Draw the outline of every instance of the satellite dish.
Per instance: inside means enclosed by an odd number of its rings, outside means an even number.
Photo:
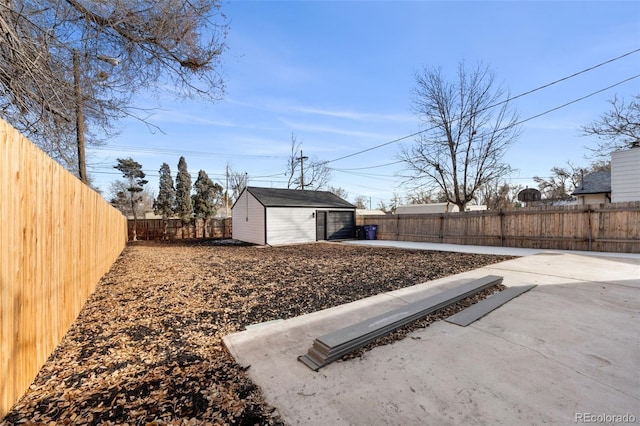
[[[541,199],[541,193],[537,189],[531,188],[526,188],[518,193],[517,198],[520,201],[525,202],[529,202],[540,201]]]

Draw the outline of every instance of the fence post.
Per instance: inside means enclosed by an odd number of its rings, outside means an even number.
[[[503,229],[504,225],[504,218],[505,214],[502,208],[499,210],[500,226],[500,244],[503,248],[504,244],[504,231]]]
[[[591,215],[592,209],[591,211],[591,206],[587,205],[587,225],[589,228],[587,232],[588,232],[589,238],[589,251],[593,250],[591,246],[591,241],[593,238],[593,232],[591,228]]]

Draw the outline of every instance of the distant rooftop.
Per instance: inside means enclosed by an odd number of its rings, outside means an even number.
[[[585,175],[581,183],[574,191],[571,195],[583,195],[592,194],[611,193],[611,171],[598,171],[600,172],[595,172]]]

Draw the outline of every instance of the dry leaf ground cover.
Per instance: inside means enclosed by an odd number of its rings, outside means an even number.
[[[272,408],[264,404],[259,390],[225,350],[222,343],[222,336],[244,329],[245,325],[282,318],[289,318],[353,301],[380,293],[473,269],[504,260],[508,257],[354,246],[328,243],[275,247],[223,245],[215,241],[195,242],[130,244],[102,280],[68,333],[44,366],[28,391],[3,420],[2,424],[271,424],[280,423]]]

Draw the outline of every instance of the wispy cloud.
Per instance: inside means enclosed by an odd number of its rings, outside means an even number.
[[[150,119],[161,127],[163,123],[170,124],[187,124],[208,125],[220,127],[238,127],[236,123],[228,120],[214,120],[200,114],[184,112],[173,109],[160,109],[151,115]]]
[[[373,132],[358,130],[354,130],[336,126],[330,126],[314,124],[310,124],[302,122],[297,122],[285,119],[281,119],[281,122],[294,130],[294,132],[302,131],[306,132],[323,133],[327,133],[369,140],[391,139],[395,136],[382,134],[378,132]]]
[[[347,110],[336,110],[307,107],[301,106],[303,107],[292,107],[293,110],[298,112],[344,119],[368,122],[401,122],[405,123],[416,122],[415,117],[403,114],[385,114],[377,113],[359,112]]]

